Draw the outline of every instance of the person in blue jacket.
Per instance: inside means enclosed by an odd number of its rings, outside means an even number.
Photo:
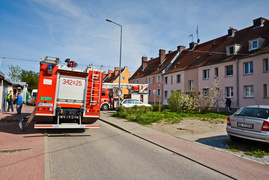
[[[17,114],[20,115],[21,115],[22,106],[23,104],[23,100],[20,92],[19,91],[17,97],[16,95],[17,103]]]

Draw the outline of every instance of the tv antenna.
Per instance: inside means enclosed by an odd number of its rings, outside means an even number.
[[[199,43],[200,42],[198,30],[198,24],[197,26],[196,32],[197,36],[197,43]]]

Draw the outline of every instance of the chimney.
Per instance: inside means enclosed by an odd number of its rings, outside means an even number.
[[[147,64],[148,60],[147,62],[147,57],[143,56],[142,57],[142,69],[144,69]]]
[[[108,70],[108,77],[110,78],[113,72],[112,70]]]
[[[162,49],[160,49],[159,52],[159,64],[162,64],[163,60],[164,62],[165,56],[166,51]]]
[[[258,18],[254,20],[253,21],[253,26],[256,27],[263,27],[264,21],[268,20],[262,17],[261,17],[259,18]]]
[[[231,27],[228,29],[228,36],[234,37],[235,33],[237,30]]]
[[[198,45],[198,43],[192,42],[190,43],[189,44],[189,48],[192,49],[197,45]]]
[[[185,46],[180,45],[178,46],[177,47],[178,52],[182,52],[185,48]]]
[[[119,67],[115,67],[114,69],[114,73],[116,77],[119,73]]]

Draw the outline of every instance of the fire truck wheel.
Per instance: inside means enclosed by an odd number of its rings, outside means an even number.
[[[107,104],[103,104],[105,105],[102,105],[102,110],[106,110],[105,111],[109,109],[109,106]]]

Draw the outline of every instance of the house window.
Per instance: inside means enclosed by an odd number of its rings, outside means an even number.
[[[255,40],[251,42],[251,50],[252,50],[258,49],[258,40]]]
[[[233,55],[234,53],[234,47],[232,46],[230,47],[229,48],[229,55]]]
[[[148,84],[151,84],[151,77],[149,77],[148,80]]]
[[[160,96],[161,94],[161,89],[157,89],[157,96]]]
[[[155,75],[153,78],[153,84],[155,84]]]
[[[215,77],[216,79],[219,75],[218,68],[215,68]]]
[[[173,84],[173,76],[171,76],[171,84]]]
[[[244,63],[244,73],[245,75],[252,74],[253,74],[253,62],[246,62],[248,63]]]
[[[203,79],[209,79],[209,69],[205,70],[203,70]]]
[[[233,76],[233,65],[228,66],[224,67],[226,68],[226,76],[228,77],[229,76]]]
[[[203,94],[206,99],[209,95],[209,90],[210,89],[207,88],[203,89]]]
[[[227,87],[225,88],[226,92],[226,98],[233,98],[233,87]]]
[[[151,94],[151,89],[149,89],[148,91],[148,95],[150,98]]]
[[[189,82],[189,91],[193,91],[193,80],[192,80],[190,81]]]
[[[263,85],[264,97],[268,97],[267,84],[265,84]]]
[[[181,81],[181,75],[177,75],[177,83],[180,83]]]
[[[264,59],[264,72],[269,72],[269,63],[268,59]]]
[[[138,82],[140,81],[136,80],[136,84],[140,83]]]
[[[244,86],[244,96],[247,97],[254,97],[254,86],[252,85],[250,86]]]
[[[165,84],[168,84],[168,77],[165,77]]]
[[[164,91],[164,98],[167,99],[168,97],[168,91]]]
[[[157,83],[160,83],[161,81],[161,76],[159,76],[161,75],[157,76]]]
[[[123,75],[122,77],[122,81],[125,81],[125,77]]]

